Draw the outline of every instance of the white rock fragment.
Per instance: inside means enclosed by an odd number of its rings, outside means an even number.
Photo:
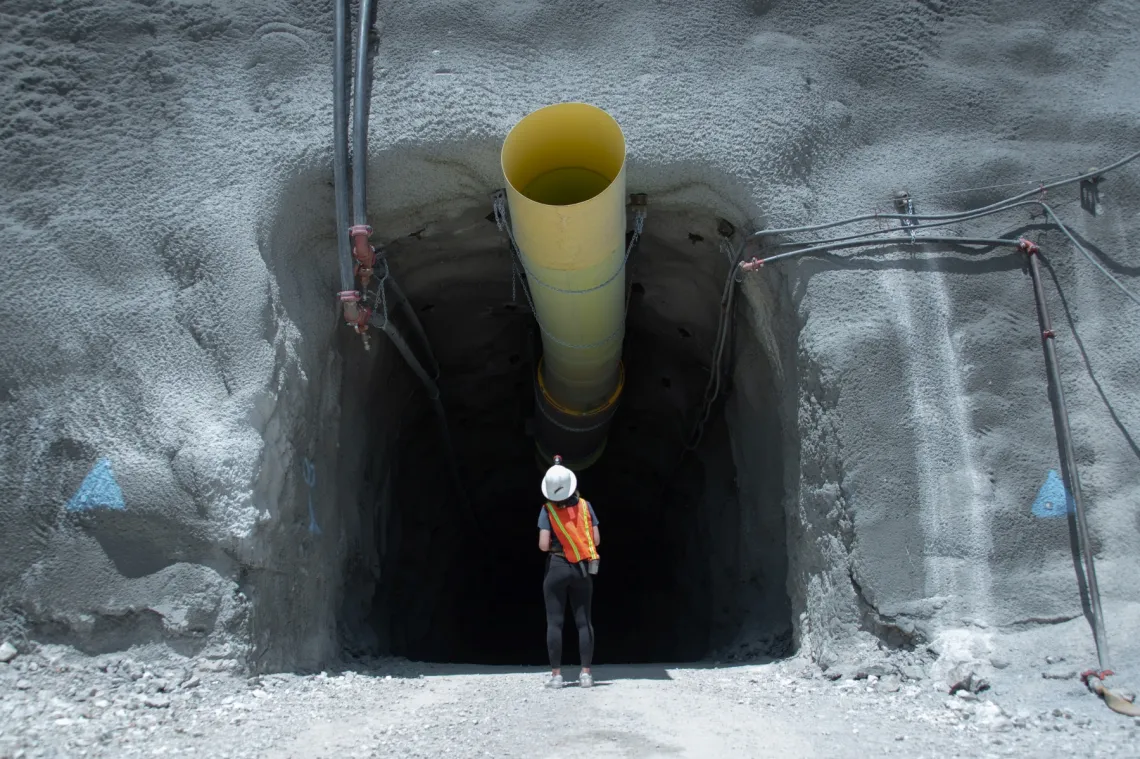
[[[7,663],[12,661],[18,655],[18,651],[12,644],[5,640],[0,646],[0,662]]]
[[[978,705],[975,711],[975,722],[981,727],[994,731],[1004,731],[1009,729],[1013,726],[1013,722],[1009,718],[997,704],[987,701]]]

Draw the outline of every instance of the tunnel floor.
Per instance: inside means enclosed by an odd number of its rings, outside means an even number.
[[[486,664],[535,665],[547,662],[542,584],[545,556],[537,547],[537,519],[543,501],[539,488],[542,472],[529,431],[533,414],[532,376],[540,348],[532,318],[520,294],[511,295],[508,258],[496,241],[495,250],[472,254],[443,282],[408,263],[428,258],[396,249],[392,263],[421,319],[441,366],[440,387],[466,491],[480,530],[470,530],[447,469],[438,428],[422,391],[403,410],[398,441],[384,463],[393,472],[389,505],[362,505],[387,510],[377,521],[377,541],[386,541],[379,581],[363,624],[374,626],[380,651],[423,661]],[[737,492],[730,428],[719,405],[695,454],[682,455],[705,387],[726,263],[719,250],[696,250],[691,232],[681,245],[668,246],[647,237],[638,254],[653,266],[629,265],[630,300],[623,354],[628,381],[601,460],[578,475],[581,495],[595,506],[602,535],[600,573],[594,578],[595,663],[692,662],[734,638],[743,618],[758,611],[742,608],[764,593],[778,599],[766,613],[771,627],[791,627],[784,589],[786,554],[783,531],[741,548],[742,508],[782,510],[782,463],[779,455],[763,458],[771,479],[761,503],[742,504]],[[759,578],[740,579],[743,554],[762,550],[782,566]],[[578,663],[577,639],[568,609],[564,640],[564,664]],[[779,452],[779,426],[772,420],[760,434]]]

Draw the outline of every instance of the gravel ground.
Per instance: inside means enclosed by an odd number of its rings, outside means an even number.
[[[855,669],[834,681],[801,659],[734,666],[653,666],[597,667],[598,686],[587,692],[571,684],[560,692],[543,691],[541,670],[420,664],[396,659],[360,662],[316,675],[279,674],[248,678],[231,668],[233,662],[148,656],[146,650],[93,658],[46,646],[0,665],[0,757],[107,757],[195,755],[233,759],[249,757],[554,757],[581,750],[593,757],[786,756],[790,750],[820,756],[1140,756],[1140,721],[1111,713],[1093,697],[1079,694],[1079,682],[1058,683],[1055,703],[1027,703],[1008,688],[1005,702],[988,692],[950,696],[923,677],[921,665],[909,665],[904,676],[889,662],[865,677]]]

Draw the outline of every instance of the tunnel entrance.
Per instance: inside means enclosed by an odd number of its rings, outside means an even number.
[[[351,562],[339,627],[345,647],[355,653],[389,653],[423,661],[526,665],[546,663],[542,585],[545,557],[536,547],[542,471],[534,450],[532,377],[542,347],[524,294],[511,283],[512,261],[495,224],[473,212],[393,242],[385,248],[391,268],[418,314],[441,368],[440,385],[466,493],[481,530],[475,535],[463,519],[428,398],[393,351],[385,353],[383,372],[353,372],[354,335],[343,335],[343,407],[375,415],[359,502],[370,548]],[[629,302],[623,354],[628,382],[601,461],[579,474],[581,494],[595,505],[602,533],[601,572],[594,580],[595,663],[689,662],[751,637],[787,642],[791,613],[786,588],[783,445],[776,384],[764,351],[748,328],[735,328],[728,343],[734,368],[695,451],[685,451],[706,388],[733,234],[709,214],[676,213],[653,216],[628,266]],[[564,656],[568,665],[577,662],[576,638],[568,612]],[[749,393],[736,393],[734,382],[749,382]],[[748,306],[738,299],[738,318]]]

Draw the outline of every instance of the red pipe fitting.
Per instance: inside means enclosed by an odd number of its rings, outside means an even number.
[[[754,258],[749,261],[741,263],[740,268],[746,272],[753,272],[763,267],[764,263],[763,259]]]
[[[1039,246],[1034,242],[1025,238],[1020,238],[1017,246],[1020,251],[1028,255],[1035,255],[1039,254]]]
[[[1081,673],[1080,678],[1081,682],[1087,686],[1089,677],[1094,677],[1099,680],[1103,680],[1115,674],[1112,670],[1106,670],[1098,671],[1093,669],[1089,669]]]
[[[354,321],[349,321],[349,326],[353,327],[357,334],[363,335],[367,330],[372,312],[371,308],[356,306],[353,309],[355,318]]]
[[[351,327],[359,334],[363,334],[367,329],[369,320],[371,316],[371,309],[360,306],[361,296],[359,291],[350,290],[337,292],[338,298],[342,303],[346,325]]]
[[[375,251],[368,241],[373,230],[369,225],[354,225],[348,230],[353,243],[353,255],[357,262],[356,273],[361,279],[362,289],[366,289],[373,272],[373,268],[375,257]]]

